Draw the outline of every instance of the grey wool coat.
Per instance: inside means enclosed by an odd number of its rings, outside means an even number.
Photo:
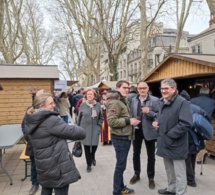
[[[99,142],[99,136],[101,131],[101,127],[103,122],[103,117],[100,104],[96,102],[97,103],[93,105],[93,109],[96,111],[97,115],[95,118],[93,118],[91,117],[92,113],[92,109],[85,103],[82,103],[79,109],[78,119],[77,120],[77,124],[81,127],[86,130],[86,137],[82,142],[83,145],[92,146],[97,146]]]
[[[36,166],[37,172],[37,177],[40,185],[47,188],[58,188],[63,187],[71,183],[78,181],[81,177],[79,172],[76,167],[72,156],[68,148],[67,139],[72,140],[80,140],[85,138],[85,131],[83,128],[73,125],[68,125],[59,117],[59,113],[57,112],[46,110],[42,110],[35,112],[34,108],[30,108],[27,112],[26,119],[26,127],[27,133],[31,136],[31,140],[33,147]]]

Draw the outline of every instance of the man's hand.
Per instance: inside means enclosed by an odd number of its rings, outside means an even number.
[[[142,107],[141,110],[142,108],[142,112],[148,114],[150,111],[151,110],[147,107]]]
[[[152,126],[156,129],[160,128],[159,127],[159,125],[157,121],[154,121],[152,124]]]
[[[135,119],[137,118],[130,118],[130,125],[136,126],[142,121]]]

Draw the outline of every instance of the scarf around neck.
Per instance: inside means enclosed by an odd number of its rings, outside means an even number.
[[[90,113],[92,113],[91,117],[93,118],[97,117],[97,113],[95,109],[93,108],[96,103],[95,99],[94,101],[91,105],[88,101],[87,99],[86,101],[86,105],[87,105],[91,108],[92,112]]]

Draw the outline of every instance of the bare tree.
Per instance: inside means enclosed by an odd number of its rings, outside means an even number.
[[[23,51],[23,47],[20,41],[20,36],[19,31],[18,24],[21,19],[20,14],[21,16],[21,10],[23,2],[23,0],[18,1],[12,0],[9,1],[5,0],[1,0],[0,5],[0,52],[1,52],[5,62],[11,64],[12,64],[19,58]]]
[[[74,52],[76,53],[76,59],[70,59],[71,64],[75,65],[78,72],[82,71],[83,74],[88,76],[89,79],[87,84],[89,85],[93,84],[93,81],[91,80],[89,75],[95,75],[95,82],[98,82],[100,79],[100,62],[99,60],[101,44],[101,36],[97,30],[100,23],[96,24],[94,20],[97,16],[97,13],[95,7],[95,1],[91,0],[90,1],[86,0],[80,1],[76,0],[72,1],[66,0],[55,0],[58,4],[58,10],[61,9],[60,13],[56,19],[60,23],[63,30],[68,36],[67,38],[69,39]],[[83,57],[78,56],[77,40],[80,40],[84,53],[85,60],[83,60]],[[82,59],[82,63],[80,63],[79,59]],[[78,60],[78,63],[74,62]],[[72,56],[75,58],[75,55]]]
[[[184,27],[187,20],[188,16],[190,12],[191,7],[193,2],[193,0],[177,0],[176,3],[176,12],[177,26],[177,30],[176,43],[174,52],[176,52],[177,53],[179,49],[181,37],[182,37]]]
[[[215,19],[215,0],[206,0],[211,14],[211,18],[213,21],[214,23]]]
[[[117,80],[118,78],[117,71],[119,55],[121,54],[123,49],[126,45],[126,38],[128,30],[128,27],[134,17],[135,13],[137,10],[138,5],[135,1],[129,0],[117,0],[115,1],[111,0],[107,1],[99,0],[97,2],[97,7],[99,14],[99,18],[102,23],[102,37],[104,45],[104,47],[106,50],[108,58],[108,62],[111,78],[111,80]]]
[[[157,18],[162,7],[166,1],[164,0],[159,0],[154,11],[153,10],[155,6],[155,4],[148,3],[148,5],[149,7],[146,6],[147,0],[140,0],[140,4],[141,22],[141,35],[140,42],[142,54],[141,55],[141,61],[143,69],[143,77],[145,77],[148,72],[147,62],[148,44],[148,43],[152,29],[155,23],[156,18]],[[147,10],[150,10],[150,14],[149,12],[147,17]]]
[[[55,43],[53,42],[53,38],[51,34],[47,28],[46,30],[43,26],[43,19],[44,21],[43,15],[39,6],[39,5],[32,1],[26,1],[25,6],[24,4],[23,9],[26,11],[23,13],[22,22],[21,20],[19,24],[20,26],[20,31],[22,43],[24,48],[23,50],[22,59],[23,63],[32,64],[39,64],[44,65],[48,64],[51,60],[54,54],[53,54],[55,47]]]

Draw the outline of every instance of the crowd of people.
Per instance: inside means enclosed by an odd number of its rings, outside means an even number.
[[[27,146],[26,155],[29,155],[31,160],[31,176],[32,186],[29,192],[30,195],[34,195],[41,184],[42,188],[41,195],[51,195],[54,189],[56,195],[68,195],[69,184],[77,181],[81,178],[68,147],[67,139],[73,140],[81,140],[84,150],[86,162],[86,170],[89,174],[92,170],[92,165],[96,167],[96,152],[99,145],[99,140],[104,145],[113,145],[116,156],[116,162],[113,179],[113,195],[131,194],[135,193],[134,189],[129,188],[125,185],[123,175],[126,168],[128,154],[131,146],[133,146],[133,164],[134,174],[129,181],[132,186],[141,179],[141,155],[142,143],[144,139],[147,156],[147,167],[148,187],[153,190],[156,186],[155,177],[155,165],[156,155],[162,157],[167,176],[167,184],[166,188],[157,190],[159,194],[166,194],[187,195],[187,185],[194,187],[197,186],[195,179],[195,165],[198,152],[206,147],[203,140],[199,137],[199,144],[197,148],[192,136],[194,131],[192,113],[199,113],[210,121],[215,107],[215,101],[209,97],[209,89],[202,87],[198,97],[191,99],[188,93],[184,90],[179,93],[175,80],[169,78],[161,81],[160,88],[161,98],[156,97],[151,94],[148,84],[144,82],[137,83],[137,87],[133,86],[130,87],[128,81],[122,80],[118,81],[115,90],[108,90],[97,91],[90,88],[86,90],[82,88],[75,93],[70,89],[61,93],[53,98],[51,94],[44,90],[38,90],[34,87],[29,88],[29,92],[32,96],[32,103],[26,110],[22,125],[24,136],[27,142]],[[69,115],[75,118],[75,124],[71,125],[68,118]]]

